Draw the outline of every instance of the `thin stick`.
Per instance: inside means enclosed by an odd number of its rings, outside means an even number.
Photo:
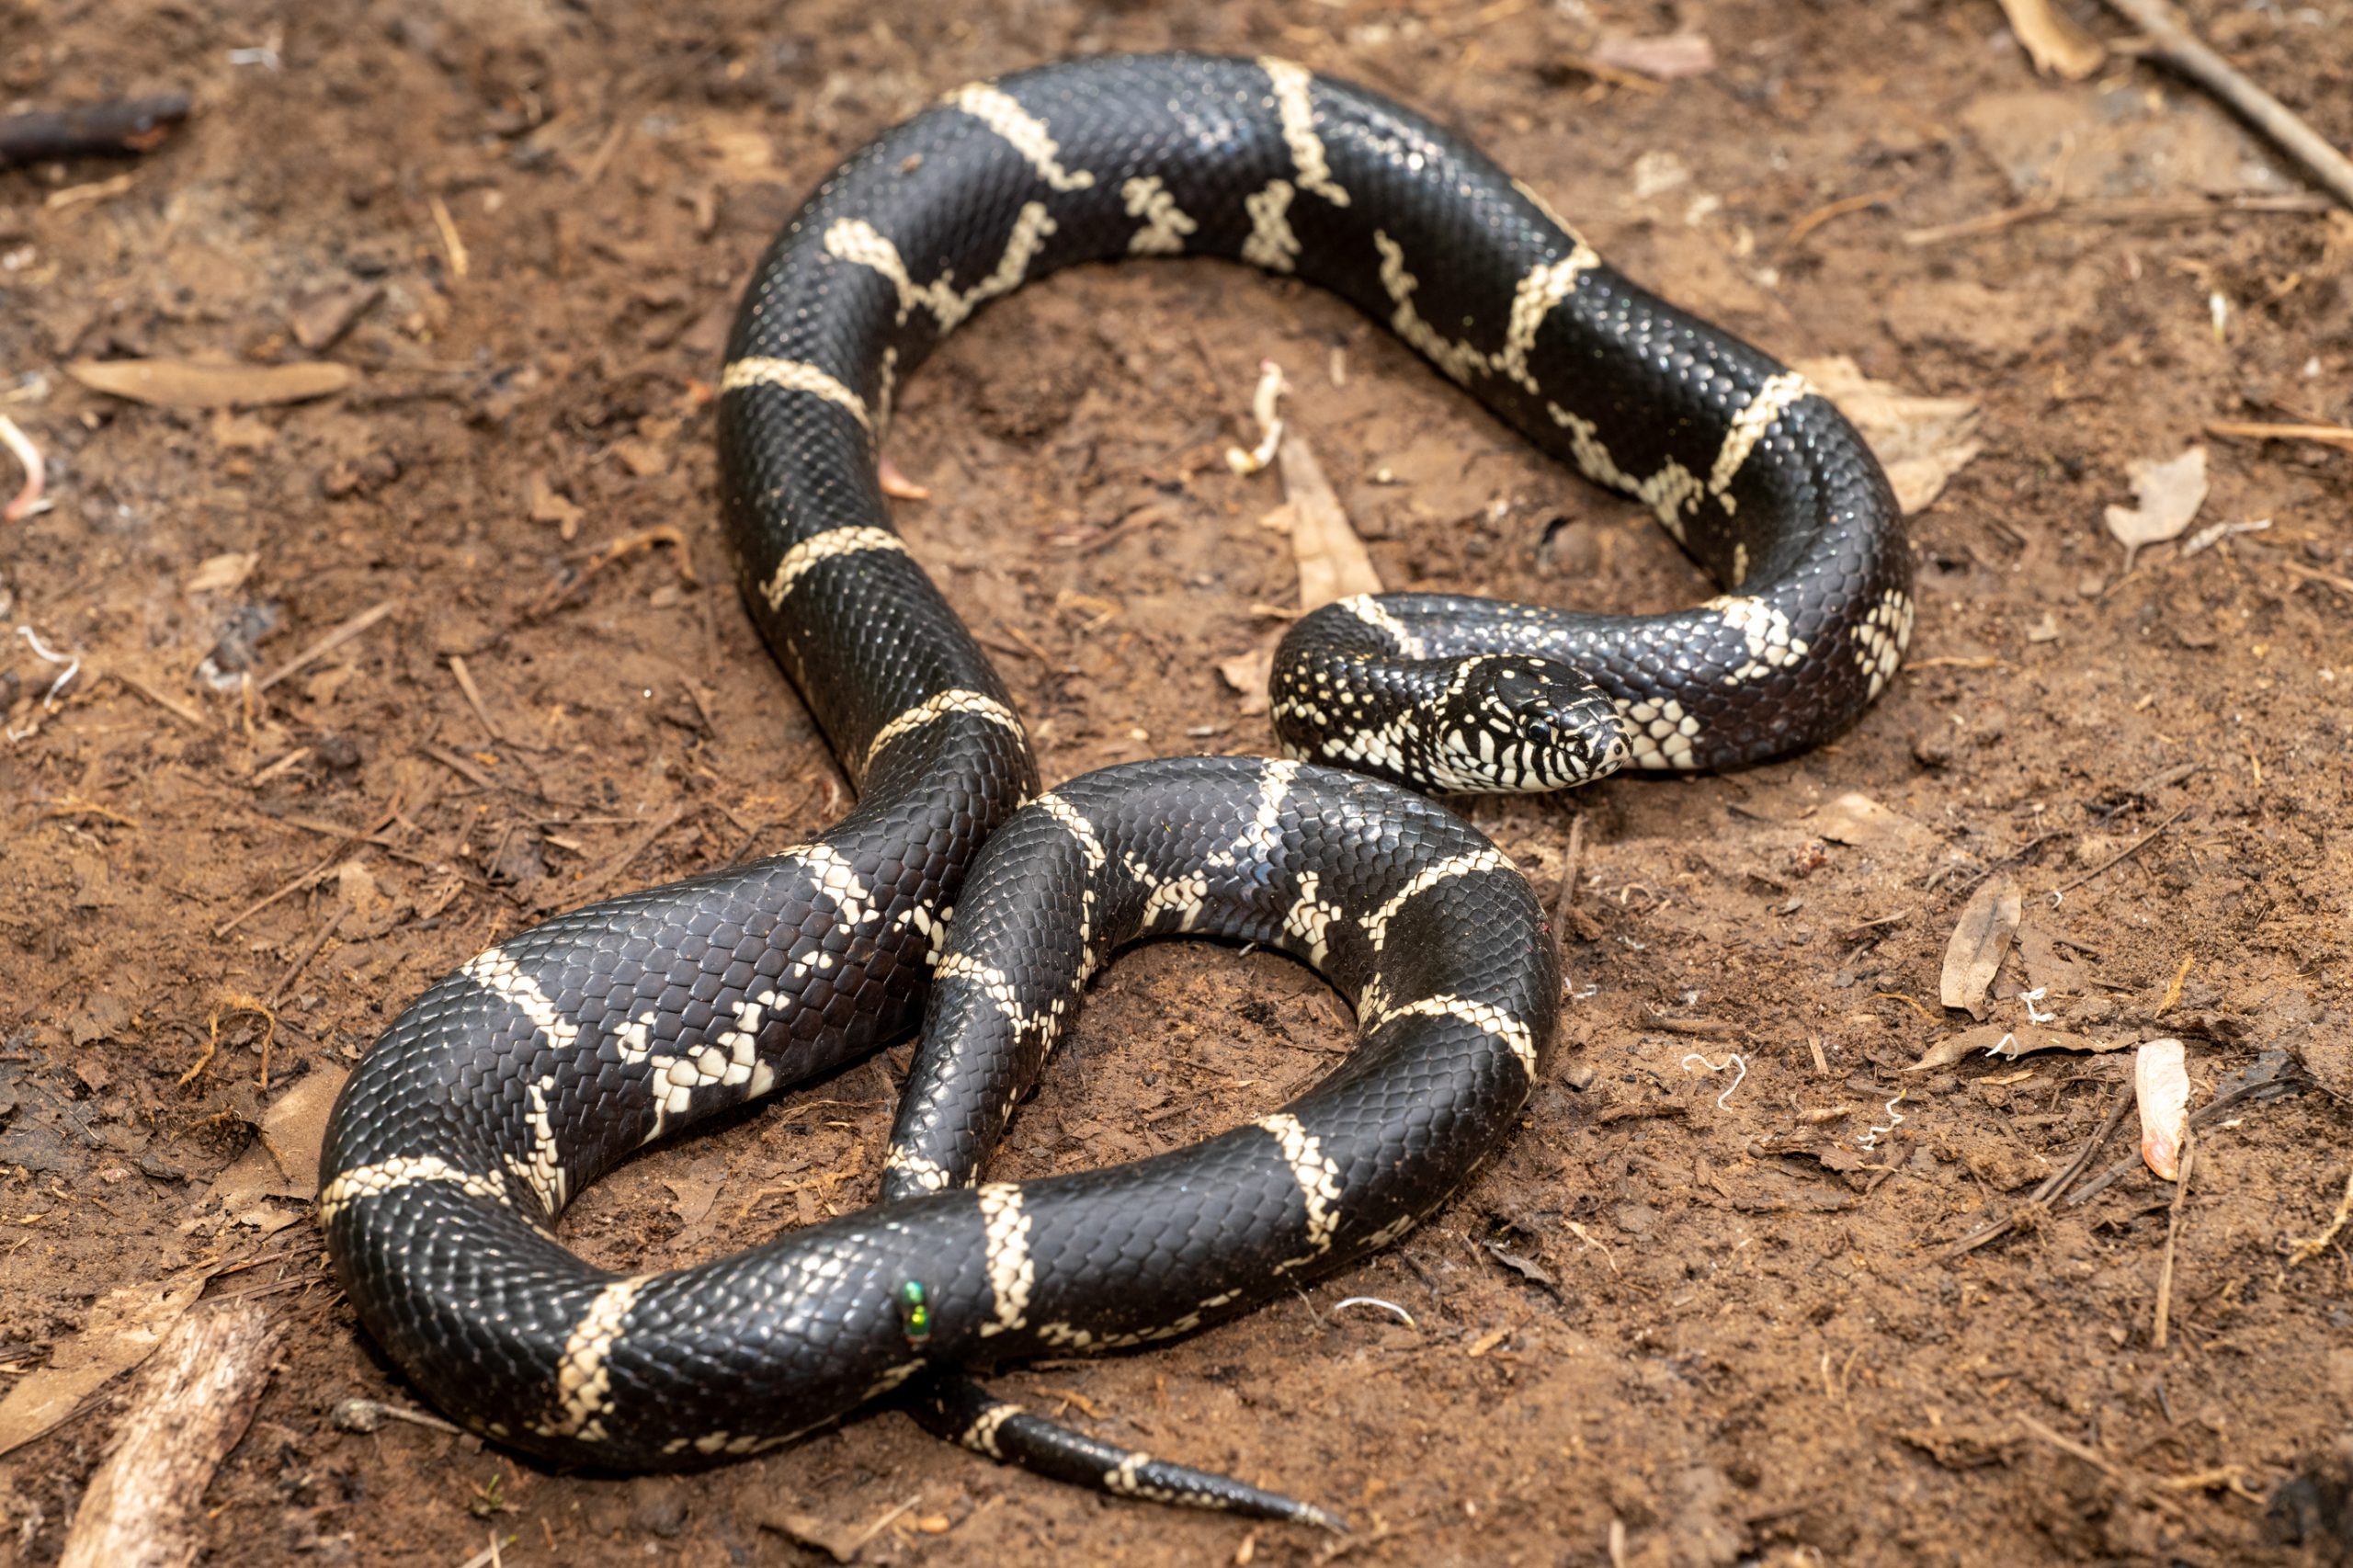
[[[2194,37],[2165,0],[2106,0],[2109,7],[2141,29],[2154,55],[2222,100],[2304,166],[2319,183],[2348,209],[2353,209],[2353,163],[2313,130],[2306,122]]]
[[[2151,1494],[2146,1481],[2121,1468],[2088,1446],[2066,1437],[2029,1416],[2021,1415],[2017,1419],[2029,1433],[2060,1450],[2094,1467],[2113,1482],[2137,1495],[2147,1496],[2153,1504],[2168,1511],[2178,1512],[2178,1506],[2163,1496]]]
[[[157,689],[142,678],[118,668],[107,668],[101,673],[115,679],[135,694],[148,700],[192,728],[201,731],[208,727],[204,719],[199,713]]]
[[[2130,1083],[2122,1088],[2097,1131],[2065,1168],[2045,1180],[2017,1210],[1940,1249],[1936,1261],[1949,1261],[2010,1233],[2025,1214],[2053,1200],[2088,1165],[2111,1136],[2135,1098]]]
[[[2215,436],[2259,440],[2308,440],[2353,453],[2353,427],[2336,425],[2259,422],[2227,420],[2210,420],[2205,423],[2205,431]]]
[[[401,802],[396,797],[388,812],[367,829],[354,833],[338,844],[322,862],[247,907],[214,930],[216,939],[223,936],[251,916],[293,892],[312,885],[327,874],[350,850],[382,831],[400,816]]]
[[[650,824],[631,841],[617,858],[582,881],[578,891],[584,893],[602,886],[625,869],[657,839],[687,817],[694,808],[690,804],[675,808],[664,817]]]
[[[2317,582],[2348,597],[2353,598],[2353,579],[2316,570],[2293,562],[2281,562],[2282,565],[2293,574],[2310,581]]]
[[[1902,193],[1897,189],[1888,188],[1863,193],[1831,201],[1816,208],[1798,219],[1791,227],[1784,244],[1794,246],[1823,225],[1838,218],[1891,201]]]
[[[452,653],[449,661],[449,667],[458,686],[494,744],[505,744],[505,738],[490,715],[480,691],[468,670],[463,656]]]
[[[266,691],[280,681],[365,631],[388,616],[397,608],[397,601],[387,600],[351,617],[300,653],[291,660],[256,684],[253,688],[256,693]]]
[[[1919,247],[1981,236],[2022,224],[2060,218],[2088,222],[2175,222],[2194,220],[2229,212],[2315,214],[2332,210],[2335,204],[2326,198],[2297,194],[2268,197],[2245,196],[2223,199],[2139,199],[2081,201],[2048,196],[1948,224],[1905,231],[1901,237],[1907,246]]]
[[[2285,1268],[2291,1268],[2323,1254],[2353,1216],[2353,1175],[2348,1175],[2345,1193],[2326,1228],[2313,1236],[2294,1240]]]
[[[2186,806],[2177,810],[2163,822],[2106,861],[2054,890],[2063,893],[2093,880],[2133,855],[2160,835],[2191,809]]]
[[[189,113],[190,99],[183,93],[63,109],[0,116],[0,168],[23,164],[86,156],[134,154],[153,149]]]
[[[471,270],[469,255],[446,204],[438,194],[428,198],[429,210],[446,253],[453,280],[464,280]]]
[[[1564,869],[1556,892],[1552,914],[1552,922],[1557,931],[1563,927],[1566,915],[1574,903],[1581,868],[1586,812],[1580,811],[1574,813],[1565,857]]]
[[[2177,1181],[2171,1203],[2168,1228],[2155,1303],[2153,1334],[2153,1347],[2163,1350],[2167,1346],[2170,1305],[2177,1239],[2193,1166],[2196,1134],[2193,1128],[2185,1131]]]
[[[292,962],[265,999],[267,1006],[275,1007],[293,983],[307,968],[351,910],[348,902],[338,902],[321,928]],[[267,1085],[267,1057],[265,1050],[260,1085],[266,1089]]]
[[[500,786],[480,769],[454,752],[434,744],[425,742],[416,748],[421,754],[443,764],[485,792],[496,792]]]

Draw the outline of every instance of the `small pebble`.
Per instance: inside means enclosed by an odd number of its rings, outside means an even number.
[[[1582,1093],[1590,1087],[1597,1078],[1595,1069],[1581,1063],[1567,1069],[1563,1074],[1563,1079],[1572,1090]]]
[[[339,733],[329,733],[319,736],[313,743],[313,755],[320,764],[334,772],[348,772],[358,767],[362,760],[359,746],[350,736]]]
[[[339,1430],[365,1435],[380,1431],[387,1417],[386,1407],[378,1401],[354,1397],[336,1402],[330,1413],[331,1424]]]

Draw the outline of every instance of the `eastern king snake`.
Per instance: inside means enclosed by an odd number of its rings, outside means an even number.
[[[861,792],[857,810],[809,845],[564,915],[478,956],[408,1008],[351,1076],[329,1127],[320,1211],[338,1274],[366,1326],[437,1404],[491,1437],[568,1463],[652,1468],[767,1449],[917,1377],[929,1423],[977,1449],[1127,1494],[1318,1519],[1315,1510],[1072,1435],[989,1400],[958,1374],[970,1362],[1139,1344],[1238,1312],[1388,1243],[1453,1192],[1519,1110],[1552,1040],[1560,987],[1551,936],[1524,879],[1475,829],[1378,775],[1427,788],[1551,789],[1615,767],[1719,768],[1802,749],[1846,725],[1893,674],[1912,627],[1908,559],[1892,493],[1854,430],[1800,376],[1619,278],[1539,199],[1461,141],[1384,98],[1280,62],[1160,56],[1085,60],[962,88],[850,157],[817,190],[757,265],[731,341],[718,418],[725,519],[747,606]],[[1540,447],[1643,501],[1726,593],[1676,614],[1612,619],[1425,594],[1346,600],[1302,619],[1278,652],[1274,717],[1294,754],[1351,767],[1189,757],[1108,768],[1042,796],[1027,737],[989,661],[890,528],[876,461],[896,381],[988,299],[1070,263],[1154,254],[1230,256],[1327,286],[1387,324]],[[1310,961],[1357,1006],[1361,1042],[1339,1071],[1283,1109],[1192,1148],[1111,1170],[973,1187],[977,1167],[1112,947],[1171,931],[1261,942]],[[563,1249],[551,1228],[569,1198],[630,1151],[722,1108],[824,1072],[911,1028],[929,993],[932,1018],[892,1134],[882,1201],[734,1256],[662,1275],[613,1277]]]

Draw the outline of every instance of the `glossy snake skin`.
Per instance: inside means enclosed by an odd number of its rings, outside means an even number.
[[[1279,61],[1165,56],[1078,61],[959,89],[845,162],[760,260],[732,338],[718,413],[726,525],[748,608],[859,790],[858,808],[805,846],[565,915],[477,956],[409,1007],[352,1075],[329,1127],[320,1211],[337,1271],[369,1331],[438,1406],[493,1437],[572,1463],[660,1467],[768,1448],[908,1383],[934,1424],[977,1448],[1119,1492],[1317,1520],[1317,1510],[1066,1434],[989,1400],[956,1375],[968,1363],[1134,1345],[1240,1312],[1387,1243],[1450,1194],[1506,1129],[1545,1060],[1559,989],[1550,935],[1523,878],[1446,810],[1365,772],[1434,789],[1558,787],[1609,769],[1731,766],[1806,746],[1846,725],[1893,673],[1912,625],[1906,547],[1887,484],[1850,426],[1798,376],[1620,278],[1539,198],[1457,139],[1384,98]],[[1325,285],[1367,310],[1542,448],[1647,504],[1725,592],[1674,615],[1610,619],[1427,595],[1342,601],[1300,621],[1278,655],[1275,722],[1298,761],[1177,758],[1092,774],[1047,794],[1002,681],[889,524],[875,462],[898,382],[987,300],[1072,262],[1154,255],[1222,256]],[[1086,1175],[974,1186],[982,1160],[1112,947],[1176,931],[1266,943],[1315,964],[1358,1007],[1361,1043],[1338,1071],[1290,1105],[1188,1150]],[[825,1072],[913,1028],[928,994],[932,1016],[888,1156],[884,1200],[737,1256],[665,1274],[617,1277],[578,1260],[551,1233],[567,1200],[627,1153],[721,1109]]]

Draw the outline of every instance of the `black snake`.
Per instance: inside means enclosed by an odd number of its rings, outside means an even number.
[[[566,915],[479,955],[407,1009],[350,1078],[329,1127],[320,1211],[337,1271],[364,1324],[433,1401],[491,1437],[569,1462],[641,1468],[766,1449],[913,1380],[930,1422],[976,1448],[1128,1494],[1316,1518],[1315,1510],[1077,1437],[993,1403],[954,1374],[969,1362],[1139,1344],[1240,1312],[1390,1241],[1451,1192],[1511,1122],[1545,1056],[1560,989],[1550,935],[1524,880],[1483,837],[1443,809],[1363,772],[1433,788],[1553,788],[1619,766],[1713,768],[1797,750],[1847,724],[1893,672],[1912,626],[1908,559],[1893,495],[1854,430],[1800,376],[1619,278],[1540,199],[1454,137],[1384,98],[1280,61],[1162,56],[1080,61],[964,87],[852,156],[820,187],[757,265],[730,346],[718,416],[724,511],[748,608],[861,791],[856,811],[806,846]],[[1611,619],[1427,595],[1343,600],[1301,620],[1277,653],[1274,717],[1299,762],[1181,758],[1105,770],[1042,796],[1027,737],[989,661],[890,528],[875,463],[896,382],[987,300],[1070,263],[1151,254],[1229,256],[1326,285],[1383,322],[1537,444],[1642,501],[1726,591],[1693,610]],[[970,1183],[1110,948],[1170,931],[1267,942],[1311,961],[1356,1004],[1362,1041],[1340,1070],[1289,1107],[1196,1147],[1120,1168],[1017,1184]],[[713,1112],[825,1071],[910,1028],[929,994],[933,1018],[892,1140],[883,1202],[691,1269],[618,1278],[569,1254],[551,1231],[568,1199],[631,1150]]]

